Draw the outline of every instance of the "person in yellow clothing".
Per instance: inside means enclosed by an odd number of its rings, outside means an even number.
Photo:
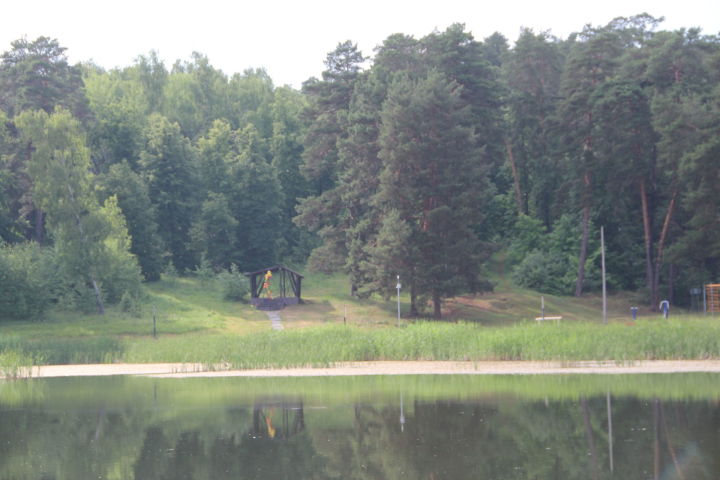
[[[272,298],[271,285],[272,274],[270,270],[268,270],[265,275],[265,280],[263,284],[263,288],[266,292],[267,298]]]

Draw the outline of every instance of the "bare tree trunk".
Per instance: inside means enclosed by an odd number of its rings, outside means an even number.
[[[670,224],[674,213],[674,209],[678,192],[677,186],[673,191],[669,206],[664,219],[663,226],[657,248],[654,269],[654,273],[651,291],[652,302],[651,307],[657,310],[660,299],[659,294],[660,272],[663,259],[664,247],[666,242]]]
[[[433,294],[432,298],[434,311],[433,315],[434,319],[438,320],[442,318],[441,305],[441,299],[439,295],[440,294],[434,293]]]
[[[416,289],[413,283],[411,283],[410,286],[410,316],[413,318],[417,317],[418,315],[417,300],[417,296]]]
[[[582,226],[583,230],[582,237],[580,241],[580,255],[578,258],[578,273],[577,280],[575,284],[575,296],[578,297],[582,295],[582,290],[585,283],[585,262],[587,259],[587,247],[590,236],[590,201],[589,197],[590,181],[590,175],[585,172],[585,188],[583,212]]]
[[[646,286],[649,292],[652,291],[652,287],[654,275],[653,273],[652,250],[653,241],[652,236],[652,230],[647,195],[645,184],[645,180],[640,180],[640,191],[642,210],[645,246],[646,268]]]
[[[90,274],[90,277],[96,299],[96,303],[98,308],[98,313],[103,316],[105,312],[104,305],[99,287],[93,274]]]
[[[516,201],[517,207],[520,214],[526,213],[523,203],[519,175],[514,159],[511,142],[507,139],[505,139],[505,145],[507,153],[508,161],[510,165],[513,178]]]

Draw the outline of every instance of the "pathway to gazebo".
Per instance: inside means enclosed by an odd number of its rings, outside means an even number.
[[[281,321],[280,312],[275,310],[271,311],[267,311],[265,312],[271,321],[271,329],[279,331],[284,329]]]

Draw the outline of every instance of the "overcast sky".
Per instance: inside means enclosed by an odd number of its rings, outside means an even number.
[[[212,65],[230,75],[248,68],[264,67],[277,85],[289,84],[299,88],[304,79],[321,74],[326,54],[342,41],[350,39],[367,55],[391,33],[405,33],[418,38],[456,22],[464,23],[478,40],[498,31],[514,42],[522,26],[538,31],[547,30],[562,38],[588,24],[604,25],[617,16],[628,16],[644,12],[667,19],[660,28],[701,27],[706,34],[720,34],[720,0],[601,0],[593,2],[581,2],[577,0],[496,0],[483,2],[479,0],[361,0],[354,2],[338,0],[254,0],[250,2],[214,0],[126,0],[122,2],[95,0],[20,0],[5,3],[0,14],[0,51],[9,50],[11,41],[26,36],[30,41],[42,35],[58,39],[72,62],[91,60],[106,69],[129,66],[138,55],[156,50],[169,68],[176,59],[188,60],[193,50],[207,55]]]

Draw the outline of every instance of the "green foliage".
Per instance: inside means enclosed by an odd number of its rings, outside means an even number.
[[[93,114],[94,120],[91,125],[88,134],[94,164],[102,171],[107,171],[108,167],[124,160],[136,166],[142,143],[142,134],[147,121],[147,101],[141,84],[128,77],[118,70],[110,72],[91,72],[84,77],[85,93],[89,102],[89,107]]]
[[[143,55],[139,55],[136,59],[134,65],[126,70],[126,72],[130,78],[141,86],[144,96],[147,100],[148,107],[150,112],[160,112],[164,102],[163,94],[168,81],[168,72],[163,62],[159,59],[158,52],[153,50],[147,56]]]
[[[59,277],[62,279],[61,288],[57,301],[58,310],[70,312],[79,312],[88,315],[98,311],[96,295],[92,288],[85,285],[75,283],[65,277]],[[101,292],[101,301],[104,301],[104,297]]]
[[[12,49],[3,53],[1,57],[0,76],[0,108],[12,115],[16,115],[24,111],[40,109],[50,114],[57,107],[64,107],[80,118],[87,116],[87,102],[82,90],[82,83],[79,68],[69,65],[65,52],[56,39],[41,36],[31,42],[25,38],[11,42]]]
[[[206,131],[215,119],[229,117],[227,109],[228,85],[227,78],[221,71],[214,68],[210,65],[207,57],[194,51],[190,62],[175,62],[172,73],[167,78],[163,88],[162,112],[170,121],[179,125],[183,135],[191,139],[196,139]]]
[[[194,270],[193,274],[202,280],[208,280],[215,276],[215,272],[211,263],[207,259],[207,257],[203,254],[201,257],[200,261]]]
[[[374,244],[366,246],[367,253],[371,261],[366,261],[361,264],[361,268],[370,280],[364,285],[371,291],[376,292],[387,298],[394,293],[394,287],[397,282],[396,275],[401,276],[403,280],[411,278],[413,271],[410,251],[407,247],[410,242],[412,231],[409,225],[401,217],[397,210],[390,210],[384,217]]]
[[[350,103],[354,85],[360,75],[360,65],[364,60],[363,55],[350,40],[337,44],[337,48],[328,54],[325,61],[326,69],[322,74],[322,80],[312,79],[303,85],[303,92],[308,100],[308,107],[304,113],[308,121],[304,143],[302,172],[311,183],[313,189],[318,195],[334,186],[337,174],[338,150],[338,139],[343,138],[345,134],[341,120],[347,113]]]
[[[295,225],[292,220],[297,214],[296,208],[301,198],[305,198],[311,193],[309,183],[300,171],[302,160],[304,126],[300,120],[300,113],[306,106],[306,99],[302,94],[285,86],[275,90],[274,101],[271,107],[273,132],[270,142],[270,153],[272,157],[272,165],[276,172],[284,200],[281,219],[276,229],[278,240],[278,256],[284,263],[295,262],[305,263],[312,247],[313,237],[308,231]]]
[[[392,293],[393,275],[402,274],[416,311],[427,297],[442,298],[487,284],[481,269],[488,252],[507,246],[519,282],[544,291],[567,292],[574,277],[578,294],[597,285],[597,229],[605,226],[610,287],[646,290],[653,303],[672,286],[678,303],[688,289],[720,276],[716,159],[718,155],[719,38],[693,29],[658,31],[659,21],[645,14],[584,28],[565,40],[524,29],[512,46],[498,33],[479,42],[459,23],[418,38],[402,34],[389,35],[376,50],[370,63],[351,41],[341,42],[327,57],[321,79],[308,79],[301,91],[275,86],[267,72],[257,68],[226,76],[199,52],[167,69],[155,51],[138,57],[131,66],[106,71],[91,64],[71,66],[57,39],[16,40],[0,59],[0,238],[13,245],[31,239],[51,248],[50,277],[55,288],[47,295],[68,308],[90,309],[90,290],[99,308],[137,290],[135,261],[146,280],[156,281],[169,258],[178,272],[192,272],[204,258],[214,270],[234,263],[248,270],[287,260],[349,275],[353,293]],[[119,209],[100,208],[114,194]],[[470,169],[453,163],[464,155]],[[453,249],[439,249],[443,235]],[[567,215],[571,229],[560,228]],[[418,271],[434,277],[421,280]]]
[[[399,217],[409,226],[411,233],[403,247],[396,255],[407,259],[404,271],[412,270],[409,281],[415,293],[432,297],[436,317],[440,316],[440,300],[462,292],[483,290],[480,280],[483,250],[472,228],[483,222],[482,207],[488,199],[489,186],[484,164],[476,146],[476,139],[469,108],[462,98],[463,89],[440,73],[432,72],[418,81],[399,79],[391,87],[381,113],[380,148],[379,156],[384,163],[380,178],[380,187],[375,200],[383,210],[398,209]]]
[[[200,212],[190,231],[190,235],[194,251],[198,253],[201,259],[207,261],[211,266],[222,268],[236,255],[239,247],[236,237],[239,223],[233,215],[227,198],[224,194],[210,192],[207,200],[202,204]]]
[[[118,304],[119,309],[124,313],[126,313],[136,318],[140,318],[142,314],[142,307],[141,303],[137,297],[131,293],[125,290]]]
[[[0,246],[0,319],[6,320],[15,319],[35,319],[40,318],[49,306],[53,299],[53,293],[57,287],[51,284],[55,280],[51,274],[54,261],[52,254],[48,249],[44,249],[33,243],[23,245],[9,246]]]
[[[541,220],[522,214],[517,217],[513,230],[512,239],[508,252],[508,260],[513,263],[517,263],[523,260],[532,252],[545,250],[547,242],[546,230],[541,221]]]
[[[575,216],[564,215],[554,224],[551,232],[545,233],[540,221],[521,214],[516,224],[516,235],[511,245],[509,257],[522,260],[513,270],[512,275],[513,281],[519,285],[542,292],[563,295],[573,294],[575,288],[578,258],[577,253],[580,239],[579,222]],[[594,290],[600,287],[598,269],[596,265],[600,252],[596,248],[587,260],[585,286],[586,290]],[[592,248],[598,243],[593,241]]]
[[[412,313],[416,313],[423,297],[432,297],[439,317],[441,300],[463,290],[482,290],[489,284],[481,278],[481,264],[488,248],[478,240],[494,238],[485,219],[485,210],[494,192],[488,181],[499,161],[499,105],[494,73],[485,60],[479,43],[458,24],[441,33],[436,32],[418,41],[400,34],[391,36],[380,47],[371,71],[359,76],[356,64],[363,58],[348,41],[329,54],[323,81],[306,82],[304,90],[311,102],[307,114],[311,120],[306,137],[303,171],[316,186],[317,195],[303,199],[298,206],[297,224],[317,233],[323,244],[312,252],[308,265],[322,271],[341,270],[350,274],[354,292],[376,291],[387,295],[387,278],[400,272],[413,292]],[[386,217],[394,210],[411,230],[404,243],[392,238]],[[340,64],[345,70],[335,71]]]
[[[241,273],[235,264],[232,263],[229,270],[220,272],[217,276],[217,281],[224,300],[233,301],[245,301],[249,293],[248,279]]]
[[[574,291],[576,266],[569,257],[557,252],[548,252],[533,251],[525,256],[521,263],[515,268],[512,275],[513,281],[519,285],[542,292],[563,295],[569,295]]]
[[[104,286],[103,290],[108,302],[117,303],[123,294],[127,292],[138,297],[140,293],[140,283],[141,277],[140,270],[135,257],[130,251],[130,245],[131,241],[125,221],[115,196],[111,196],[106,200],[101,208],[100,213],[110,226],[110,233],[105,240],[105,246],[107,254],[106,262],[99,274]]]
[[[156,213],[156,221],[159,233],[175,267],[181,272],[195,266],[195,259],[190,247],[190,231],[196,207],[198,179],[195,164],[195,150],[188,139],[181,133],[180,126],[159,115],[151,115],[145,135],[145,144],[140,156],[141,171],[148,184],[148,192]]]
[[[17,139],[12,135],[10,119],[0,108],[0,241],[16,242],[22,239],[22,233],[25,221],[17,216],[15,210],[19,203],[17,198],[21,190],[20,185],[22,184],[19,171],[13,161],[17,145]]]
[[[24,140],[34,147],[33,160],[29,170],[33,183],[33,197],[37,205],[47,213],[49,226],[55,238],[55,254],[70,296],[84,306],[88,286],[93,289],[97,308],[101,314],[104,310],[104,301],[117,302],[124,290],[137,291],[139,287],[140,275],[136,260],[129,252],[130,243],[124,219],[120,211],[115,197],[110,197],[101,209],[92,190],[93,177],[89,170],[89,153],[78,123],[67,111],[57,110],[52,116],[40,111],[24,113],[16,119]]]
[[[173,280],[178,278],[179,277],[179,273],[175,266],[172,262],[168,262],[165,266],[162,272],[162,277],[166,277],[170,280]]]
[[[272,79],[264,69],[247,69],[241,73],[234,74],[228,83],[227,89],[228,103],[224,106],[228,109],[224,118],[229,119],[235,128],[241,128],[247,125],[251,125],[258,130],[263,138],[268,138],[272,135],[273,127],[273,121],[271,111],[273,102],[277,89],[274,90]]]
[[[249,126],[239,132],[240,154],[231,165],[229,176],[233,184],[233,190],[228,196],[228,202],[237,224],[235,231],[235,250],[230,259],[247,270],[262,268],[276,261],[278,236],[283,232],[275,232],[277,221],[281,214],[284,200],[276,172],[268,162],[263,153],[259,133],[253,126]]]
[[[141,176],[133,171],[127,162],[121,162],[110,167],[107,173],[98,178],[103,199],[109,196],[115,196],[127,224],[127,232],[130,237],[130,252],[136,256],[143,275],[146,281],[157,281],[160,277],[164,256],[161,239],[158,233],[158,226],[155,219],[155,209],[150,200],[147,183]]]

